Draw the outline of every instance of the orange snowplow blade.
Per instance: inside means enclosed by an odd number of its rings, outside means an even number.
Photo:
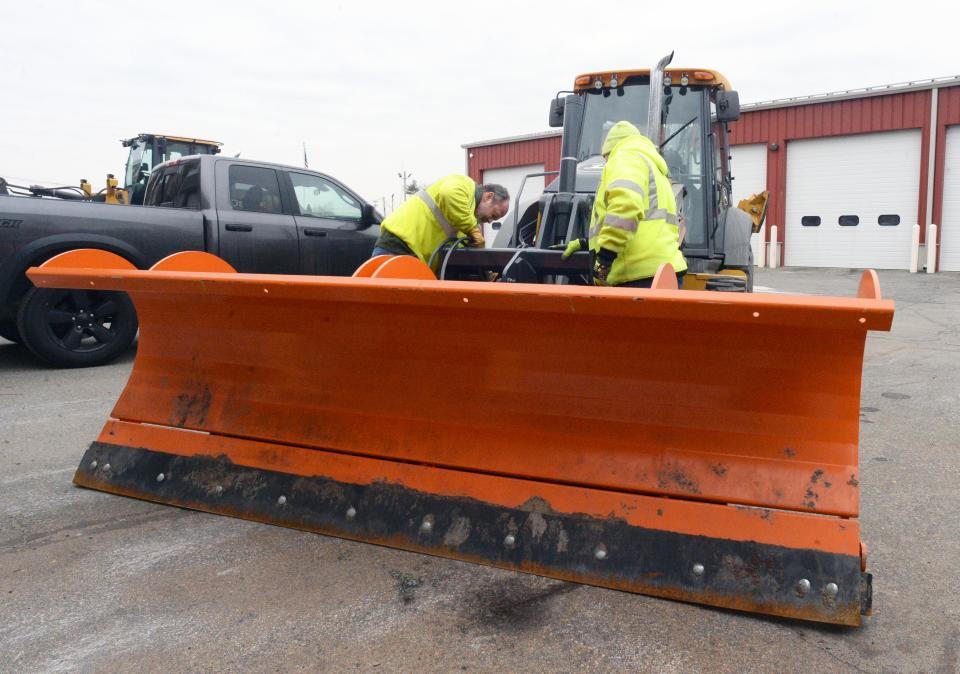
[[[371,260],[352,278],[236,274],[220,259],[201,253],[179,253],[146,271],[77,250],[27,272],[37,286],[126,291],[136,304],[141,327],[139,349],[130,379],[100,436],[89,448],[75,476],[76,484],[135,497],[635,592],[811,620],[857,625],[870,606],[870,574],[863,573],[859,529],[858,428],[862,361],[866,330],[890,330],[894,303],[881,299],[875,273],[866,271],[858,298],[734,294],[676,290],[672,272],[652,290],[436,281],[411,261]]]

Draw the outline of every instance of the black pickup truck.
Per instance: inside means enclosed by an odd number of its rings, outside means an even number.
[[[306,169],[222,156],[191,156],[157,165],[149,179],[143,206],[122,206],[0,194],[0,336],[23,344],[42,360],[57,366],[78,367],[105,364],[130,346],[137,332],[137,319],[131,300],[123,293],[34,288],[24,274],[25,270],[69,249],[97,248],[120,254],[142,270],[177,251],[198,250],[215,253],[241,272],[316,275],[349,275],[370,255],[379,232],[380,215],[356,193],[329,176]]]

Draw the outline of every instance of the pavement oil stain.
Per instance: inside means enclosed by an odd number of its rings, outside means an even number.
[[[532,629],[543,624],[550,603],[555,597],[575,591],[582,586],[574,583],[531,578],[512,578],[490,583],[482,587],[464,602],[468,612],[465,620],[461,625],[461,631],[465,631],[475,625],[506,631],[524,631]]]
[[[414,601],[416,588],[423,586],[424,580],[422,577],[410,575],[396,570],[392,570],[391,574],[396,581],[396,585],[399,599],[404,604],[408,604]]]
[[[960,671],[960,627],[954,627],[946,637],[943,649],[943,653],[937,671],[938,674],[953,674]]]

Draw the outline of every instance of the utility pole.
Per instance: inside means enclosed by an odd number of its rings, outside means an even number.
[[[400,179],[401,177],[402,185],[402,200],[405,201],[407,196],[407,181],[412,175],[403,170],[397,174]]]
[[[391,194],[391,214],[395,209],[394,200],[395,194]]]

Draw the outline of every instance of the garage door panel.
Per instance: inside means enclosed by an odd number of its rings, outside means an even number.
[[[793,141],[787,144],[787,193],[785,255],[786,264],[795,266],[862,267],[905,269],[909,267],[912,226],[916,222],[919,194],[920,130],[904,131]],[[893,226],[879,225],[880,215],[898,215],[901,223]],[[820,216],[821,224],[815,227],[802,226],[803,216]],[[858,216],[860,222],[854,226],[843,226],[838,223],[841,216]]]
[[[766,190],[767,156],[767,148],[765,143],[734,146],[731,148],[732,196],[732,203],[737,204],[741,200],[759,192]],[[764,237],[762,232],[751,236],[751,245],[755,262],[765,259],[760,255]]]
[[[942,201],[940,267],[940,271],[960,271],[960,125],[947,128],[945,151],[945,164]]]

